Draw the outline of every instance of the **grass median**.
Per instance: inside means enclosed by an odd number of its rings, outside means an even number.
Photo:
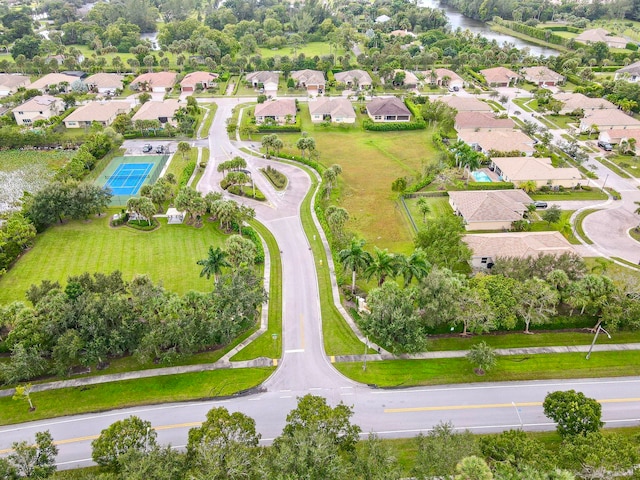
[[[268,328],[263,334],[250,344],[231,358],[231,361],[239,361],[255,359],[259,357],[276,358],[280,358],[282,349],[282,268],[280,252],[276,240],[268,229],[257,221],[253,221],[249,224],[263,237],[269,251],[271,265],[270,270],[269,307],[268,308]],[[275,340],[272,335],[276,335]]]
[[[498,358],[497,365],[483,376],[474,375],[472,365],[464,358],[419,360],[367,361],[367,370],[363,371],[361,362],[337,363],[333,365],[342,373],[355,381],[382,387],[404,387],[464,383],[556,379],[609,377],[637,375],[640,358],[640,351],[617,351],[613,352],[595,352],[588,361],[583,353],[546,354],[503,356]]]
[[[201,400],[231,395],[255,387],[264,381],[272,372],[274,368],[252,368],[248,369],[228,369],[139,379],[32,393],[31,397],[36,409],[33,413],[25,402],[14,401],[9,397],[0,398],[0,424],[4,425],[74,414],[102,411],[133,406],[171,402]]]

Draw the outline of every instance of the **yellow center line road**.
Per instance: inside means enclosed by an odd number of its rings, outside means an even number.
[[[542,402],[525,402],[521,403],[512,403],[490,404],[441,406],[421,407],[391,408],[383,409],[384,413],[404,413],[419,412],[434,411],[457,410],[487,409],[498,408],[528,407],[537,407],[542,406]],[[640,402],[640,398],[621,398],[619,399],[610,399],[598,400],[598,402],[602,404],[613,403],[627,403]]]

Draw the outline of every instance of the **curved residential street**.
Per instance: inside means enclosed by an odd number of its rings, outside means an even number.
[[[203,420],[207,411],[214,406],[223,406],[232,411],[241,411],[254,418],[265,443],[282,433],[287,413],[296,406],[296,397],[309,393],[324,396],[334,405],[341,401],[353,406],[355,413],[353,421],[361,426],[364,435],[373,430],[384,437],[412,436],[427,430],[440,421],[452,421],[456,427],[482,433],[520,427],[531,430],[552,429],[553,425],[543,414],[541,404],[547,392],[563,389],[576,389],[603,402],[603,420],[610,426],[637,425],[640,420],[640,377],[603,379],[494,383],[384,390],[356,383],[344,377],[331,366],[323,347],[320,308],[315,262],[302,228],[299,213],[300,204],[311,184],[307,174],[295,166],[279,162],[276,167],[288,176],[289,184],[284,194],[276,192],[257,169],[270,162],[243,153],[227,138],[225,121],[238,101],[234,99],[216,99],[218,110],[208,138],[211,157],[204,175],[197,188],[203,192],[218,190],[220,175],[216,170],[219,163],[236,155],[245,157],[254,180],[269,202],[245,201],[256,209],[257,217],[274,235],[282,252],[283,282],[283,356],[278,368],[257,393],[223,400],[159,405],[45,420],[0,428],[0,454],[5,453],[14,441],[33,439],[35,432],[48,429],[59,444],[58,468],[74,468],[91,464],[91,442],[102,430],[115,421],[133,414],[149,420],[157,430],[159,441],[181,447],[186,444],[188,430]]]

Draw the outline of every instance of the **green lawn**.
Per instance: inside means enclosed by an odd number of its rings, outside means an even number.
[[[430,337],[428,345],[428,351],[467,350],[472,346],[481,342],[485,342],[493,348],[514,348],[531,347],[588,345],[592,342],[594,335],[586,329],[579,332],[568,332],[564,331],[536,333],[532,335],[527,335],[519,332],[496,335],[455,336],[439,337]],[[598,337],[598,344],[609,344],[632,343],[640,342],[640,332],[628,332],[615,332],[610,340],[604,335]],[[539,327],[544,328],[544,324]]]
[[[621,351],[619,352],[595,352],[587,362],[583,353],[522,355],[503,357],[499,358],[496,367],[487,372],[485,376],[478,376],[473,373],[471,364],[464,358],[428,360],[401,360],[368,362],[366,371],[362,371],[362,362],[340,363],[334,364],[337,369],[351,379],[364,383],[377,385],[381,387],[405,387],[423,385],[435,385],[455,383],[509,381],[572,378],[591,378],[636,375],[640,358],[640,351]]]
[[[140,232],[127,227],[110,228],[108,217],[115,212],[112,208],[107,215],[87,221],[72,221],[60,226],[53,226],[36,238],[34,247],[23,256],[8,273],[0,279],[0,303],[24,299],[24,294],[30,285],[44,279],[57,280],[64,283],[68,276],[89,272],[110,272],[116,270],[122,271],[124,278],[128,280],[137,274],[148,274],[154,282],[162,282],[165,288],[182,294],[189,290],[207,291],[211,289],[211,282],[199,277],[199,268],[195,262],[204,257],[210,245],[222,245],[226,237],[211,223],[206,222],[201,229],[186,225],[167,225],[165,219],[160,219],[160,228],[151,232]]]
[[[533,100],[529,98],[516,98],[512,101],[519,106],[524,110],[528,112],[535,112],[537,109],[537,100]]]
[[[579,120],[576,120],[576,118],[566,115],[549,115],[544,118],[548,121],[556,125],[562,129],[567,129],[575,127],[579,125]]]
[[[252,368],[250,369],[227,369],[115,382],[96,385],[39,392],[30,395],[37,410],[30,412],[26,402],[16,402],[10,397],[0,398],[0,410],[3,414],[0,418],[0,424],[5,425],[75,414],[100,411],[141,405],[205,399],[230,395],[259,385],[273,372],[274,368]],[[166,423],[172,423],[169,418]]]
[[[539,192],[528,195],[534,200],[541,200],[550,202],[582,200],[605,200],[609,197],[600,190],[594,187],[592,190],[567,191],[561,192]]]
[[[543,220],[537,221],[533,221],[531,224],[531,230],[529,230],[533,232],[552,231],[560,231],[571,244],[580,244],[579,240],[574,236],[572,232],[562,232],[561,229],[564,223],[569,220],[571,216],[574,212],[573,210],[563,210],[561,213],[561,217],[559,222],[549,224],[549,223]],[[543,212],[537,212],[540,217],[540,219]]]
[[[585,243],[589,244],[593,244],[593,241],[591,241],[584,231],[583,226],[583,222],[586,216],[599,210],[596,209],[586,209],[577,214],[575,220],[575,227],[576,231]]]
[[[412,218],[416,226],[419,228],[424,225],[423,218],[423,214],[419,211],[418,201],[420,198],[424,198],[429,206],[430,212],[426,214],[426,222],[432,219],[453,214],[453,211],[448,201],[450,197],[446,196],[442,196],[438,197],[425,197],[405,198],[405,202]]]
[[[408,227],[402,210],[396,201],[397,196],[390,188],[393,180],[399,177],[417,178],[423,166],[435,161],[437,151],[431,142],[432,130],[396,132],[368,132],[359,128],[363,116],[359,114],[356,126],[337,126],[325,127],[311,123],[307,106],[301,104],[302,129],[315,139],[320,162],[325,165],[340,164],[343,170],[340,180],[339,204],[349,212],[351,218],[347,225],[347,229],[354,231],[371,245],[386,248],[393,252],[404,253],[412,249],[412,231]],[[300,154],[295,145],[301,134],[279,134],[285,143],[284,153]]]
[[[269,230],[257,221],[252,221],[251,225],[264,239],[269,251],[271,266],[270,276],[268,328],[262,335],[230,359],[236,361],[248,360],[260,357],[275,358],[280,358],[282,349],[282,267],[280,253],[279,249],[274,237]],[[275,340],[272,335],[276,336]]]
[[[607,161],[614,163],[618,167],[634,177],[640,177],[640,157],[636,156],[614,154],[612,155],[606,155]]]
[[[337,51],[326,42],[310,42],[299,48],[294,52],[292,48],[288,46],[280,49],[259,48],[259,54],[265,59],[277,56],[283,57],[284,56],[292,57],[300,55],[302,53],[308,57],[320,56],[334,54],[336,57],[345,53],[344,49],[338,47]]]

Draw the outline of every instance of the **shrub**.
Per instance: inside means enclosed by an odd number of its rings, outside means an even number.
[[[403,122],[375,123],[369,119],[365,119],[363,123],[363,129],[371,131],[396,131],[415,130],[426,129],[427,124],[423,121]]]
[[[271,166],[267,166],[266,168],[261,170],[276,188],[280,190],[284,189],[287,184],[287,177],[283,174]]]
[[[196,162],[192,161],[187,164],[182,171],[179,183],[179,188],[185,187],[186,186],[194,171],[196,166]]]
[[[466,189],[469,190],[505,190],[514,188],[514,184],[510,182],[468,182]]]

